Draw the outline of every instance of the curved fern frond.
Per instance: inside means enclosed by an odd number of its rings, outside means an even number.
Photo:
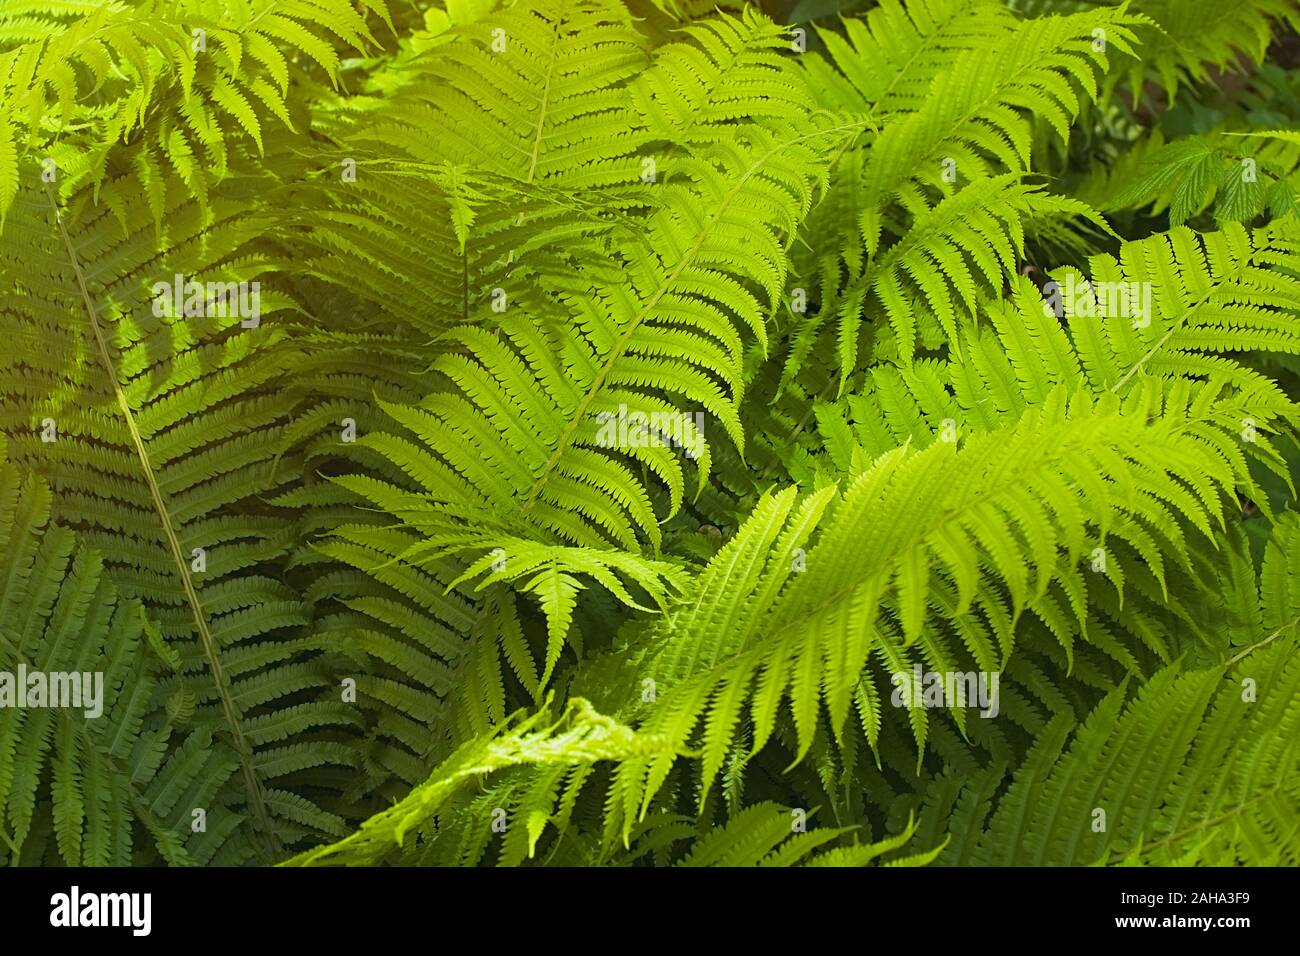
[[[639,733],[595,712],[587,702],[573,697],[558,719],[551,721],[544,710],[500,729],[497,734],[468,742],[437,767],[426,782],[415,788],[402,802],[365,822],[358,831],[334,844],[310,850],[289,861],[286,865],[353,865],[374,862],[401,849],[408,835],[429,840],[438,811],[468,780],[524,764],[569,767],[657,752],[664,742]],[[525,827],[535,842],[535,829],[544,825],[552,810],[550,793],[542,805],[519,808],[515,827]],[[503,809],[496,816],[500,832],[506,832],[511,824]],[[494,816],[486,816],[481,822],[483,834],[494,833]]]
[[[835,519],[801,560],[803,545],[830,504],[833,487],[811,495],[796,511],[793,490],[765,498],[741,533],[713,560],[686,604],[651,630],[635,660],[619,658],[618,668],[664,688],[663,699],[647,713],[646,729],[665,736],[683,750],[702,723],[704,792],[720,770],[726,747],[747,708],[755,753],[772,736],[783,701],[788,701],[801,755],[811,745],[823,701],[833,729],[842,725],[867,662],[876,656],[887,672],[907,672],[918,654],[934,670],[954,671],[971,658],[984,671],[999,671],[1013,645],[1015,623],[1026,609],[1041,619],[1070,654],[1074,634],[1104,643],[1106,635],[1093,632],[1087,611],[1089,588],[1080,558],[1108,534],[1133,546],[1150,564],[1164,551],[1184,561],[1183,522],[1208,535],[1222,520],[1222,501],[1234,482],[1230,464],[1173,424],[1121,415],[1113,398],[1093,404],[1080,397],[1070,407],[1051,401],[1013,427],[915,451],[904,448],[883,455],[852,481],[834,510]],[[673,766],[672,757],[620,764],[613,801],[628,821],[638,818]],[[1028,503],[1052,500],[1051,512]]]
[[[641,536],[658,547],[660,519],[647,486],[630,465],[648,469],[667,487],[669,517],[681,507],[686,477],[675,446],[696,463],[701,484],[708,476],[710,453],[702,422],[717,423],[737,448],[744,448],[737,407],[743,384],[741,333],[764,338],[762,294],[775,298],[783,282],[784,250],[772,223],[791,230],[811,200],[811,181],[822,169],[817,144],[839,134],[779,141],[754,128],[749,146],[718,147],[711,161],[683,160],[675,179],[663,185],[664,203],[646,224],[646,237],[614,261],[553,282],[554,300],[574,315],[575,328],[562,336],[549,334],[521,317],[502,322],[498,334],[464,328],[453,333],[464,351],[438,356],[433,366],[454,389],[433,394],[419,407],[387,408],[419,441],[388,435],[370,435],[360,443],[392,456],[420,484],[429,526],[440,512],[455,525],[444,504],[530,537],[589,546],[635,549]],[[748,255],[737,254],[740,242],[748,244]]]
[[[860,394],[850,396],[842,409],[819,405],[817,418],[827,436],[842,435],[830,448],[841,471],[848,471],[854,446],[872,456],[906,441],[930,444],[948,427],[955,433],[1000,427],[1043,402],[1056,388],[1124,396],[1132,408],[1204,421],[1199,435],[1241,464],[1247,457],[1283,475],[1286,466],[1269,433],[1295,427],[1296,407],[1275,383],[1236,356],[1241,349],[1294,355],[1300,346],[1294,314],[1300,306],[1300,260],[1292,226],[1279,223],[1253,232],[1231,223],[1217,233],[1197,234],[1185,228],[1122,245],[1118,256],[1092,256],[1090,278],[1073,269],[1054,270],[1044,291],[1022,276],[1012,282],[1011,296],[984,306],[990,323],[970,332],[968,342],[946,363],[931,360],[904,367],[876,366]]]

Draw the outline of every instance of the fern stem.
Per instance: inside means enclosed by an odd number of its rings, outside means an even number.
[[[1149,844],[1144,853],[1182,840],[1194,833],[1219,824],[1240,814],[1248,808],[1273,795],[1283,788],[1283,784],[1279,783],[1273,787],[1237,805],[1220,816],[1207,820],[1153,843]]]
[[[1276,630],[1270,635],[1261,641],[1248,647],[1227,661],[1224,668],[1230,667],[1258,649],[1270,643],[1277,638],[1300,623],[1299,616]]]
[[[53,214],[77,280],[84,307],[104,367],[129,433],[157,514],[182,583],[208,663],[215,688],[238,755],[256,825],[266,834],[274,848],[278,848],[260,783],[252,765],[251,752],[233,701],[217,648],[198,594],[191,579],[181,546],[129,402],[121,386],[117,370],[97,317],[78,256],[63,221],[60,209],[53,192],[47,184],[46,191]]]
[[[547,69],[546,78],[538,109],[538,114],[529,168],[524,181],[530,184],[534,182],[540,155],[541,147],[555,70],[558,62],[559,39],[557,25],[552,23],[553,41],[551,45],[551,54]],[[523,217],[522,211],[520,215],[520,223]]]
[[[621,358],[632,338],[663,296],[667,294],[682,273],[692,261],[710,234],[708,227],[702,229],[691,247],[682,255],[673,269],[631,320],[611,349],[595,379],[584,395],[522,505],[523,511],[531,508],[569,444],[617,361]],[[839,132],[864,129],[868,124],[864,121],[844,125],[800,136],[775,146],[757,160],[737,180],[712,215],[711,222],[718,222],[721,215],[748,182],[769,159],[785,149],[804,141]]]

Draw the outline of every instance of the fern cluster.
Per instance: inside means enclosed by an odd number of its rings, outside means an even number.
[[[1247,0],[1228,6],[1167,0],[905,0],[817,5],[676,0],[104,0],[8,0],[0,15],[0,863],[30,865],[983,865],[1300,863],[1300,520],[1294,507],[1300,386],[1300,10],[1289,0]],[[101,711],[5,697],[19,672],[101,679]]]

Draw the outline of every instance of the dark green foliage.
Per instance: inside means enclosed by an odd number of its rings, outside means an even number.
[[[1294,507],[1300,377],[1300,87],[1294,2],[902,0],[754,4],[597,0],[389,4],[384,0],[11,0],[0,8],[0,335],[0,863],[530,865],[1290,864],[1300,862],[1300,530]],[[103,711],[6,703],[3,680],[23,672],[103,675]],[[900,683],[918,670],[993,686],[994,700],[906,700]]]

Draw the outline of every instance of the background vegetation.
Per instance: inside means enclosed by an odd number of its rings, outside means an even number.
[[[0,862],[24,864],[378,863],[538,865],[1300,863],[1300,525],[1294,499],[1300,331],[1300,81],[1296,2],[903,0],[750,4],[573,0],[2,0],[0,26],[0,670],[103,671],[105,712],[0,707]],[[891,675],[913,669],[999,674],[999,710],[894,706]],[[157,307],[154,286],[175,278],[259,286],[260,318]],[[1148,289],[1146,322],[1076,295],[1047,311],[1053,288]],[[678,445],[640,431],[611,440],[603,425],[630,412],[678,423]]]

